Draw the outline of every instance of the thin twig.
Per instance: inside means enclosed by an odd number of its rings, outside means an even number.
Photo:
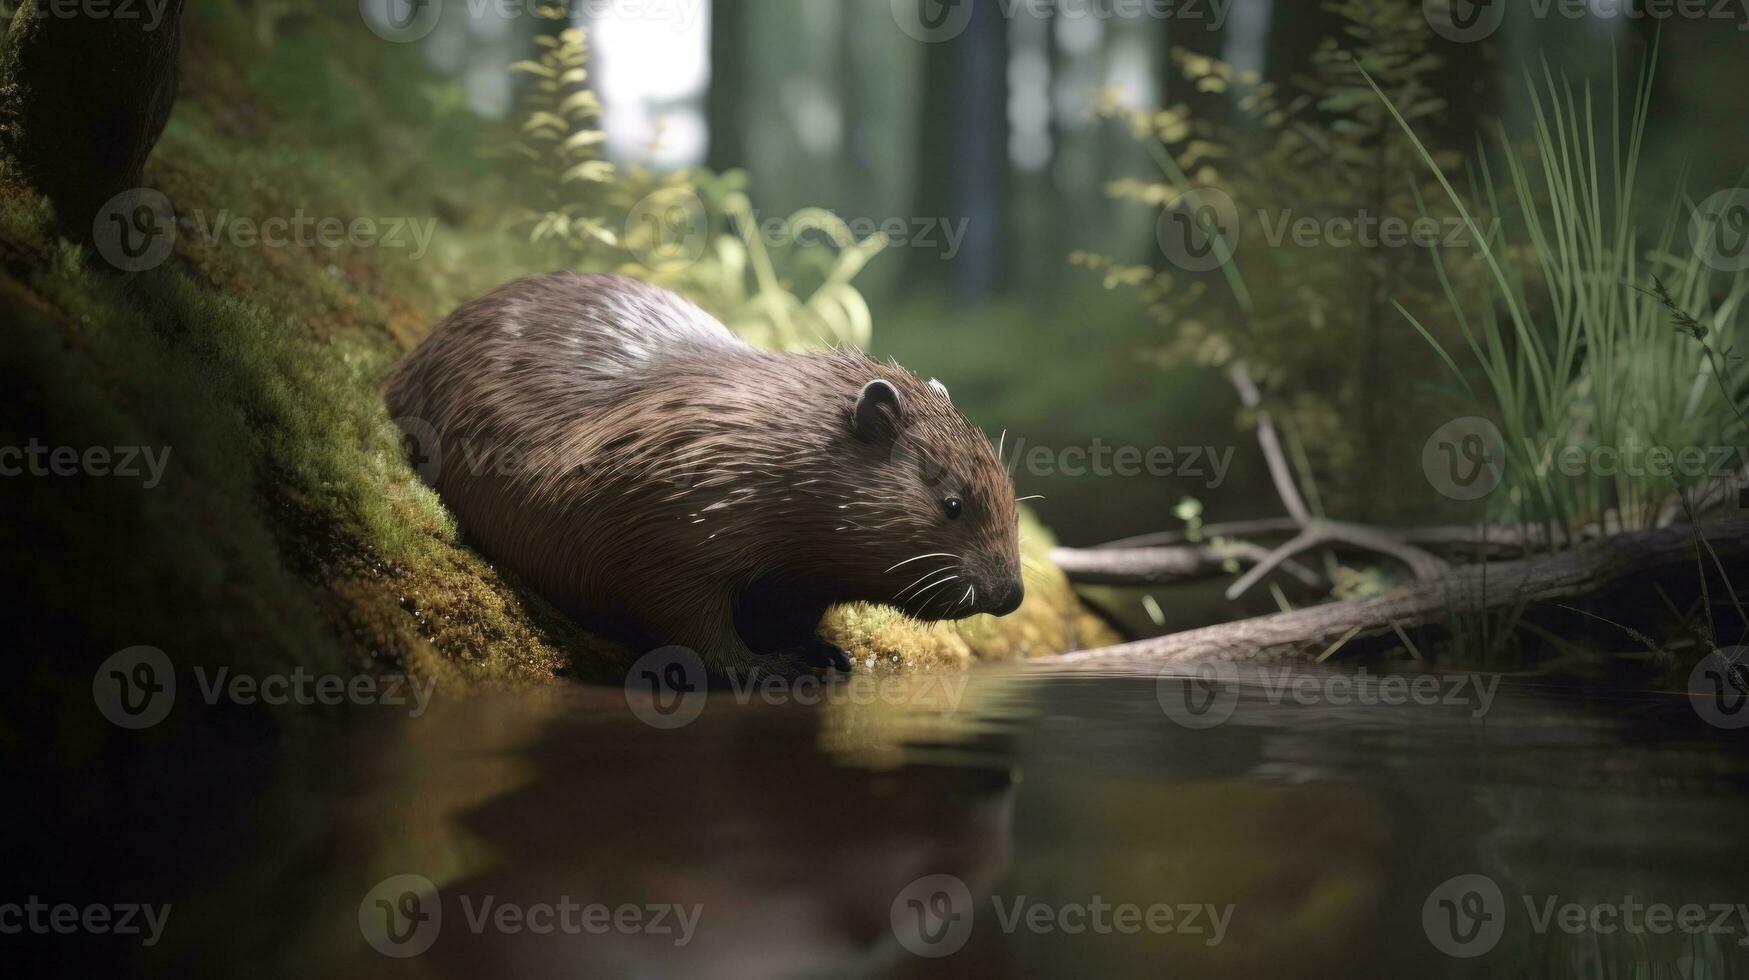
[[[1301,529],[1297,535],[1271,552],[1231,586],[1226,594],[1229,599],[1239,598],[1278,565],[1295,555],[1320,545],[1342,542],[1392,557],[1404,563],[1418,579],[1427,579],[1441,574],[1449,567],[1446,562],[1421,548],[1364,525],[1325,520],[1314,516],[1307,507],[1294,480],[1271,415],[1263,406],[1260,392],[1243,363],[1234,363],[1227,372],[1244,406],[1252,411],[1256,420],[1257,438],[1277,493],[1289,515]]]

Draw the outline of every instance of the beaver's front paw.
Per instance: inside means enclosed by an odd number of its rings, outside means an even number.
[[[779,677],[792,678],[815,673],[830,675],[836,672],[851,672],[852,666],[850,658],[841,648],[829,642],[815,638],[776,652],[760,661],[758,673]]]
[[[853,668],[852,662],[846,651],[834,644],[818,638],[814,638],[799,648],[798,652],[811,667],[822,669],[833,669],[844,672],[851,672]]]

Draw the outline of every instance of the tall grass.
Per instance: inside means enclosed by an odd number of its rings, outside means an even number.
[[[1678,496],[1721,475],[1660,466],[1651,450],[1702,450],[1714,470],[1722,448],[1745,445],[1744,427],[1734,401],[1746,382],[1740,359],[1715,355],[1690,329],[1678,329],[1684,318],[1705,327],[1723,351],[1740,332],[1736,316],[1749,288],[1749,276],[1716,272],[1690,240],[1689,221],[1696,208],[1680,178],[1659,229],[1650,235],[1636,223],[1643,211],[1640,168],[1657,59],[1654,49],[1624,105],[1620,76],[1612,75],[1606,116],[1598,110],[1590,84],[1578,88],[1543,65],[1539,80],[1526,70],[1524,81],[1532,121],[1528,137],[1497,127],[1491,160],[1486,148],[1470,171],[1468,196],[1459,193],[1385,93],[1372,84],[1464,220],[1488,273],[1487,302],[1474,309],[1459,300],[1444,253],[1433,251],[1446,302],[1461,328],[1474,368],[1464,371],[1402,304],[1396,307],[1435,348],[1473,398],[1476,411],[1499,421],[1506,445],[1502,491],[1493,495],[1495,518],[1545,525],[1557,540],[1589,524],[1612,530],[1664,524],[1682,512]],[[1479,210],[1502,218],[1485,235],[1475,216]],[[1674,311],[1659,299],[1665,289]]]

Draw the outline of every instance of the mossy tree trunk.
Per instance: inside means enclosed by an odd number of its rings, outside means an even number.
[[[71,236],[88,240],[97,213],[113,195],[140,186],[145,162],[165,125],[176,97],[181,0],[163,0],[126,6],[69,4],[52,0],[21,0],[0,50],[0,148],[51,201],[62,229]]]

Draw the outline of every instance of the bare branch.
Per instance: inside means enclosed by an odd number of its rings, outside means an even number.
[[[1058,548],[1052,551],[1050,558],[1075,583],[1108,585],[1157,585],[1207,578],[1227,573],[1230,561],[1255,563],[1267,558],[1268,550],[1249,541],[1219,541],[1207,544],[1157,548],[1091,549]],[[1308,586],[1318,587],[1323,580],[1314,571],[1296,562],[1285,562],[1281,569]]]
[[[1270,414],[1262,405],[1260,392],[1242,362],[1235,362],[1229,370],[1229,376],[1245,407],[1252,410],[1256,418],[1258,441],[1264,455],[1276,491],[1289,515],[1302,526],[1310,522],[1312,517],[1294,481]]]

